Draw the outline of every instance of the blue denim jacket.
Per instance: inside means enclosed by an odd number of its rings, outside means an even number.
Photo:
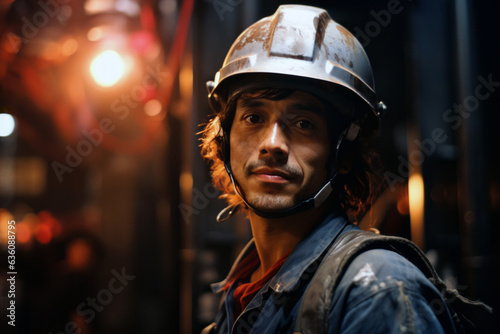
[[[370,250],[357,257],[348,268],[333,296],[329,317],[328,333],[456,333],[447,309],[439,309],[443,304],[441,294],[415,266],[397,253],[386,250]],[[338,236],[350,230],[359,229],[358,227],[347,223],[343,217],[335,217],[332,213],[297,245],[278,272],[257,294],[238,318],[233,322],[233,293],[236,286],[236,282],[225,292],[211,333],[292,333],[292,328],[303,293],[319,264],[321,256]],[[233,274],[236,266],[255,247],[253,239],[240,254],[228,276],[224,281],[212,285],[213,292],[220,293]],[[444,320],[438,321],[435,314],[440,314]]]

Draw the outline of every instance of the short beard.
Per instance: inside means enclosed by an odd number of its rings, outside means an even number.
[[[247,196],[246,201],[254,208],[261,211],[268,212],[277,212],[289,209],[296,205],[296,201],[292,198],[288,197],[283,197],[278,195],[272,194],[266,194],[262,195],[251,195]]]

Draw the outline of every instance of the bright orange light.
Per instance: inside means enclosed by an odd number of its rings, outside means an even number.
[[[123,59],[116,51],[112,50],[106,50],[101,53],[95,57],[90,66],[90,71],[93,77],[97,84],[104,87],[108,87],[112,86],[118,82],[124,75],[126,70],[125,63]]]
[[[179,78],[180,92],[183,97],[183,98],[188,99],[192,96],[193,86],[193,72],[191,63],[181,67],[179,74]]]
[[[187,192],[191,191],[193,184],[193,178],[191,173],[187,172],[183,172],[180,176],[179,180],[180,186],[183,190],[183,191]]]
[[[6,209],[0,208],[0,246],[3,245],[7,245],[8,243],[8,226],[10,221],[14,220],[14,218],[12,214],[8,211]]]
[[[29,242],[31,239],[31,231],[28,225],[29,224],[23,223],[25,222],[21,222],[17,224],[16,229],[17,234],[16,236],[17,242],[21,243],[20,244]]]
[[[71,243],[68,247],[66,255],[66,259],[68,264],[72,269],[77,270],[82,270],[87,268],[91,264],[92,260],[92,249],[88,242],[82,239],[77,239]]]
[[[103,36],[103,28],[99,27],[92,27],[87,33],[87,37],[89,40],[90,41],[94,42],[100,40]]]
[[[78,44],[76,40],[72,38],[68,38],[68,39],[64,41],[61,47],[61,52],[63,55],[64,56],[68,57],[72,55],[76,52],[78,48]]]
[[[152,99],[145,103],[144,108],[145,113],[149,116],[156,116],[160,114],[162,110],[162,105],[160,101],[155,99]]]
[[[408,215],[409,213],[409,207],[408,198],[406,197],[402,198],[400,198],[397,202],[397,208],[398,212],[402,215]]]
[[[408,186],[409,206],[411,229],[412,241],[416,244],[421,248],[425,247],[424,246],[424,184],[421,174],[416,173],[409,176]]]
[[[45,223],[40,223],[38,226],[35,234],[38,241],[42,244],[48,244],[51,240],[52,238],[52,234],[51,229],[49,224]]]
[[[50,229],[52,237],[56,237],[60,235],[62,231],[62,229],[61,225],[58,220],[54,217],[52,213],[49,211],[44,210],[39,212],[38,215],[39,218],[41,223],[46,224],[50,227]]]

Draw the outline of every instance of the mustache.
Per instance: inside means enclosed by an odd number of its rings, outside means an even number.
[[[259,160],[253,161],[248,163],[244,168],[244,173],[247,175],[251,174],[255,169],[262,167],[266,167],[280,170],[286,173],[292,178],[303,178],[303,171],[299,168],[294,167],[286,164],[277,163],[276,161],[272,160]]]

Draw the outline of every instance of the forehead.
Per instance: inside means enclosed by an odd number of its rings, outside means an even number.
[[[270,107],[275,105],[276,100],[285,107],[286,111],[307,111],[316,113],[324,116],[325,111],[327,108],[325,104],[313,95],[302,91],[276,90],[271,90],[269,91],[264,91],[248,93],[244,93],[238,98],[236,107],[237,109],[260,108]]]

